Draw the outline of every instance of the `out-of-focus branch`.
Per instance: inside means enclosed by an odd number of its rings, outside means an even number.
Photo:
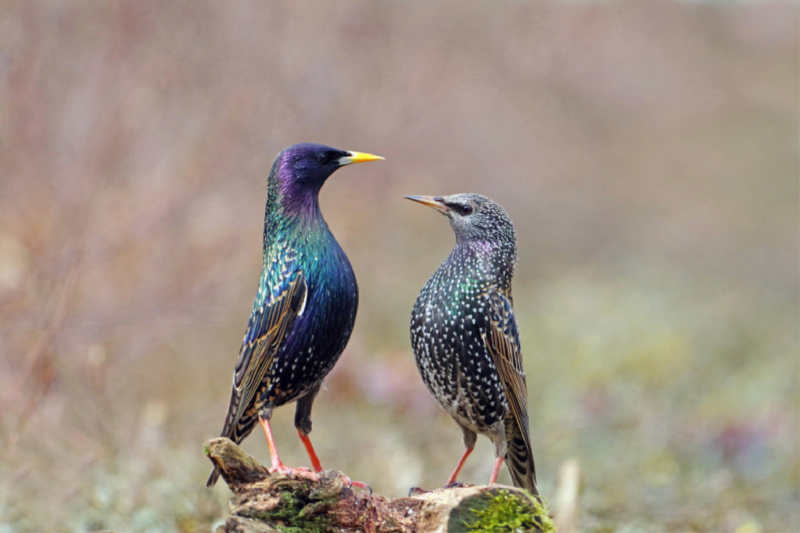
[[[71,262],[66,270],[66,274],[53,301],[51,316],[26,354],[24,364],[18,375],[15,386],[11,387],[3,399],[4,409],[0,410],[0,423],[4,420],[9,413],[16,413],[21,427],[27,419],[29,413],[34,410],[46,391],[52,378],[49,374],[49,362],[47,361],[49,350],[56,336],[61,329],[67,314],[68,304],[77,284],[79,271],[79,260]],[[41,394],[27,394],[28,384],[38,369],[43,369],[44,383]]]

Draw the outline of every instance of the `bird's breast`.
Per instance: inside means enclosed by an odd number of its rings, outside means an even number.
[[[481,295],[486,288],[479,282],[475,283],[454,277],[449,279],[434,276],[420,294],[411,316],[411,336],[417,365],[424,382],[439,404],[462,424],[481,433],[502,419],[508,407],[495,365],[485,342],[488,312],[487,299]]]
[[[296,268],[302,270],[307,289],[307,299],[302,312],[298,315],[273,361],[269,374],[269,390],[264,394],[274,405],[281,405],[295,399],[322,381],[337,361],[348,341],[354,326],[358,302],[358,291],[355,277],[349,262],[336,242],[327,246],[298,246],[294,248]]]

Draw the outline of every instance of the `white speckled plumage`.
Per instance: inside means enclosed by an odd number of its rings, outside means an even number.
[[[535,472],[528,429],[527,396],[517,329],[512,307],[511,284],[516,263],[516,243],[513,225],[502,207],[485,197],[474,194],[461,194],[445,197],[408,197],[437,209],[447,216],[456,235],[456,246],[422,289],[411,313],[411,341],[419,371],[426,386],[442,408],[450,414],[463,431],[465,445],[469,451],[474,445],[477,434],[484,434],[493,441],[496,456],[505,458],[515,484],[536,493]]]

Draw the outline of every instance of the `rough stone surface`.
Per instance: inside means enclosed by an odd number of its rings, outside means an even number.
[[[219,526],[216,533],[320,533],[325,532],[356,533],[453,533],[491,531],[517,533],[519,523],[525,527],[521,531],[554,531],[551,521],[537,501],[521,489],[505,486],[470,486],[437,490],[407,498],[390,499],[378,494],[355,492],[348,487],[346,475],[332,469],[322,472],[319,481],[270,474],[267,470],[228,439],[220,438],[206,442],[204,452],[220,470],[223,478],[234,494],[230,504],[230,515],[224,524]],[[505,507],[494,509],[495,502],[501,502]]]

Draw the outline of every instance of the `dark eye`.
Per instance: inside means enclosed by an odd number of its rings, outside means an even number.
[[[323,165],[327,164],[328,160],[328,155],[325,153],[321,153],[317,155],[317,159],[320,164]]]
[[[462,216],[466,216],[471,214],[473,211],[473,209],[471,205],[466,204],[459,207],[459,211]]]

